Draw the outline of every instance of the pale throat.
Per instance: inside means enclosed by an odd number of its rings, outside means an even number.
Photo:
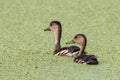
[[[80,44],[80,52],[79,50],[80,54],[83,54],[86,46],[85,42],[84,42]]]
[[[54,32],[55,40],[55,50],[61,49],[60,48],[60,36],[59,38],[60,34],[58,31],[56,31]]]

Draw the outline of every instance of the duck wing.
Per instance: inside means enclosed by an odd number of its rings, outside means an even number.
[[[64,47],[59,50],[55,55],[58,56],[69,56],[73,57],[77,55],[79,53],[80,49],[79,47],[75,46],[70,46],[68,47]]]
[[[93,65],[94,64],[98,64],[98,61],[96,56],[94,55],[89,55],[83,54],[74,59],[74,62],[78,63],[87,64]]]
[[[71,46],[67,48],[68,52],[72,53],[78,51],[80,51],[80,48],[76,46]]]

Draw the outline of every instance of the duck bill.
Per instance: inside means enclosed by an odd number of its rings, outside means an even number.
[[[66,42],[66,44],[74,44],[76,42],[73,40]]]
[[[46,28],[46,29],[43,30],[45,31],[51,31],[51,29],[50,28]]]

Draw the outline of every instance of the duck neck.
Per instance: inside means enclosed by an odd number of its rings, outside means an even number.
[[[80,54],[84,54],[84,51],[86,47],[87,41],[85,40],[84,42],[80,44]]]
[[[80,44],[80,54],[84,54],[85,47],[86,46],[82,44],[81,46]]]
[[[59,51],[61,47],[60,43],[61,37],[61,33],[62,31],[58,29],[58,30],[54,32],[55,38],[55,44],[54,51]]]

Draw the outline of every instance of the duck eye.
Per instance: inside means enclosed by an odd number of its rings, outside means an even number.
[[[52,24],[51,22],[50,26],[54,25]]]
[[[73,37],[75,38],[79,37],[77,36]]]

